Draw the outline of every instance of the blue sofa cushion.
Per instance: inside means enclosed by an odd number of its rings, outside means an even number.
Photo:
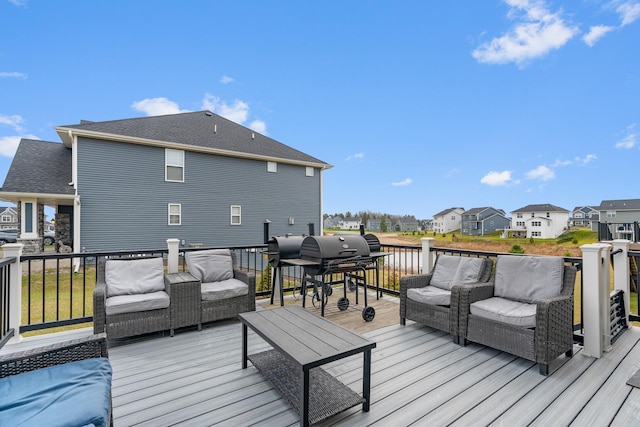
[[[98,427],[108,427],[110,423],[111,383],[112,371],[108,358],[93,358],[35,370],[0,379],[0,426],[39,426],[67,426],[67,427],[92,425]]]

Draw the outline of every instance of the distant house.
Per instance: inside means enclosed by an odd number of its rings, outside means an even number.
[[[569,223],[569,210],[549,204],[535,204],[529,205],[511,212],[512,216],[511,221],[511,227],[507,232],[513,237],[540,238],[555,238],[567,231]]]
[[[413,217],[403,217],[401,218],[397,218],[393,223],[392,227],[394,231],[399,232],[409,232],[418,231],[419,227],[419,221]]]
[[[492,207],[480,207],[467,210],[462,214],[461,227],[461,234],[477,236],[483,236],[509,227],[510,223],[510,219],[505,216],[505,212],[501,209],[497,209]]]
[[[366,229],[373,232],[377,231],[378,232],[382,231],[381,228],[381,218],[369,218],[366,225]]]
[[[433,231],[437,233],[448,233],[457,230],[461,229],[462,214],[464,213],[465,209],[461,207],[453,207],[442,211],[438,213],[433,216]]]
[[[420,225],[420,229],[424,231],[432,231],[433,229],[433,219],[426,219],[422,220],[419,220]]]
[[[18,215],[17,208],[8,206],[0,206],[0,228],[18,228]]]
[[[579,206],[574,208],[571,214],[570,222],[572,226],[581,227],[588,227],[593,231],[597,231],[597,223],[599,220],[599,215],[598,206]]]
[[[271,220],[270,231],[275,235],[308,233],[308,223],[315,224],[317,234],[322,232],[322,172],[332,166],[327,163],[208,111],[185,113],[97,122],[83,121],[79,124],[55,127],[63,144],[22,138],[0,192],[0,200],[16,203],[22,213],[21,232],[25,245],[37,246],[44,229],[44,205],[56,207],[56,238],[72,246],[75,251],[142,249],[165,247],[167,238],[176,238],[186,245],[197,242],[207,246],[248,245],[262,242],[264,219]]]
[[[337,216],[328,216],[324,219],[323,223],[323,226],[325,229],[338,228],[340,223],[341,217]]]
[[[343,230],[359,230],[361,223],[361,218],[359,217],[345,217],[339,221],[339,228]]]
[[[599,211],[600,227],[608,230],[608,233],[599,232],[601,240],[620,239],[626,239],[637,242],[640,237],[639,222],[640,224],[640,199],[623,199],[621,200],[603,200],[600,205],[594,208]]]

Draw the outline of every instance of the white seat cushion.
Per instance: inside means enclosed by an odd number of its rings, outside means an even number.
[[[413,288],[407,290],[407,298],[420,303],[431,305],[450,306],[451,292],[434,286],[427,286],[422,288]]]
[[[110,297],[124,295],[131,295],[149,293],[161,291],[165,290],[164,281],[164,266],[162,257],[152,258],[130,259],[124,260],[110,259],[105,262],[105,272],[106,296]]]
[[[123,295],[111,297],[106,299],[105,310],[107,315],[137,312],[159,309],[165,309],[169,307],[170,301],[169,295],[163,291],[149,293],[132,295]]]
[[[441,289],[451,290],[454,284],[473,283],[478,281],[483,271],[485,259],[447,255],[442,254],[438,256],[434,269],[433,275],[430,281],[430,285],[435,286]]]
[[[479,317],[485,318],[490,320],[508,324],[519,327],[528,328],[534,328],[536,325],[536,304],[530,304],[496,297],[491,298],[475,302],[470,305],[470,313]]]
[[[211,250],[204,250],[187,252],[185,255],[185,260],[189,271],[192,275],[203,283],[222,281],[233,278],[233,261],[230,249],[215,249]]]
[[[495,277],[495,296],[531,303],[544,299],[552,298],[559,295],[562,289],[564,269],[564,261],[563,257],[539,256],[498,255],[497,259]]]
[[[225,280],[201,284],[201,297],[203,301],[214,301],[227,299],[245,295],[248,295],[248,286],[240,280],[233,278]]]

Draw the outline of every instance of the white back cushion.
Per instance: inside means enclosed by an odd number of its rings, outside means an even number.
[[[431,280],[430,285],[450,291],[454,284],[473,283],[478,281],[483,271],[484,260],[480,258],[475,258],[446,255],[443,254],[438,256],[437,260]]]
[[[185,259],[189,272],[203,283],[216,282],[233,278],[233,263],[230,249],[215,249],[213,250],[207,250],[187,252],[185,255]]]
[[[105,264],[105,271],[106,293],[108,297],[123,295],[129,295],[142,294],[161,291],[165,290],[164,283],[164,267],[162,258],[147,258],[145,259],[119,260],[107,260]]]
[[[499,255],[497,258],[494,296],[531,303],[543,299],[559,296],[561,290],[564,271],[564,261],[562,257],[537,256],[519,256]]]

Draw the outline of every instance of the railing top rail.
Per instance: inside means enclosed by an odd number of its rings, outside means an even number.
[[[0,268],[4,267],[8,265],[16,263],[17,260],[16,257],[6,257],[8,258],[4,258],[0,259]]]

